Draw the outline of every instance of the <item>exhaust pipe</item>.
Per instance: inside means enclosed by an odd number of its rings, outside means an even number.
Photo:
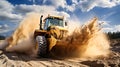
[[[38,29],[43,30],[42,27],[42,19],[43,15],[41,15],[40,20],[40,28]]]

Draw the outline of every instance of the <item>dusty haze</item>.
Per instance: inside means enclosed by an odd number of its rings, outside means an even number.
[[[105,34],[100,30],[99,25],[97,22],[97,18],[93,18],[93,19],[84,25],[83,26],[79,26],[79,28],[75,29],[74,32],[65,39],[57,43],[56,46],[54,46],[51,52],[52,55],[60,57],[74,57],[91,58],[96,58],[101,56],[103,57],[107,57],[109,54],[109,42]],[[10,48],[6,48],[7,51],[12,52],[16,51],[17,52],[21,52],[34,55],[37,51],[36,46],[35,48],[36,43],[33,37],[33,34],[36,28],[37,29],[39,28],[40,14],[32,13],[31,13],[27,15],[25,19],[21,22],[19,26],[11,36],[12,37],[10,37],[5,40],[7,42],[5,43],[4,44],[5,46],[7,43]],[[2,48],[3,47],[3,43],[2,46],[0,44],[0,48]],[[71,22],[74,23],[76,25],[78,24],[75,22]],[[70,26],[72,27],[68,26],[72,29],[74,27]],[[70,28],[69,31],[71,31]]]

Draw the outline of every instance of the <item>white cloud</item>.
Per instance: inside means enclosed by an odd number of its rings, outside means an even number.
[[[116,31],[120,31],[120,25],[115,25],[115,29]]]
[[[95,7],[109,8],[113,7],[119,4],[120,4],[120,0],[81,0],[79,3],[79,5],[80,9],[84,12],[85,11],[89,11]]]
[[[106,28],[102,28],[103,31],[108,32],[113,32],[113,28],[107,27]]]
[[[103,31],[108,32],[115,32],[119,31],[120,33],[120,25],[112,25],[110,26],[105,27],[104,26]]]
[[[5,0],[1,0],[0,3],[0,11],[5,12],[3,11],[8,12],[10,12],[8,13],[12,12],[12,11],[14,7],[13,5]]]
[[[0,25],[0,28],[2,28],[2,25]]]
[[[83,12],[86,12],[91,10],[95,7],[109,8],[116,6],[120,4],[120,0],[72,0],[72,4],[70,5],[67,4],[66,0],[43,0],[44,5],[46,3],[48,3],[56,8],[61,7],[64,9],[68,10],[66,11],[71,11],[72,12],[76,9],[80,8]]]
[[[71,11],[72,12],[76,9],[76,5],[74,4],[70,5],[68,5],[65,7],[67,11]]]
[[[92,10],[94,7],[98,7],[107,8],[111,8],[120,4],[120,0],[72,0],[72,4],[70,5],[67,4],[66,0],[43,0],[43,3],[47,3],[46,2],[48,3],[56,8],[60,7],[64,8],[68,11],[69,11],[73,12],[74,10],[79,8],[84,12]]]
[[[25,14],[29,12],[38,12],[43,13],[55,11],[57,10],[52,6],[48,6],[44,5],[43,6],[37,5],[30,5],[23,4],[15,6],[15,10],[16,12]]]
[[[67,3],[66,4],[66,0],[44,0],[43,3],[50,2],[48,3],[52,3],[50,4],[57,8],[58,7],[63,7],[64,8],[65,7]]]
[[[54,5],[58,7],[60,6],[64,8],[65,7],[67,3],[66,4],[66,0],[51,0]]]
[[[9,27],[7,24],[2,24],[4,25],[0,25],[0,29],[5,29]]]
[[[72,0],[72,4],[71,5],[67,5],[66,3],[65,8],[66,10],[72,12],[76,10],[74,9],[76,9],[78,4],[78,0]]]
[[[3,12],[1,13],[0,14],[0,21],[7,21],[5,20],[10,21],[16,22],[16,20],[21,20],[27,13],[32,12],[36,12],[42,14],[46,15],[45,16],[49,14],[54,15],[59,15],[67,17],[67,18],[71,16],[66,12],[64,11],[57,11],[57,8],[60,7],[66,7],[66,1],[64,0],[49,0],[50,1],[51,1],[53,5],[48,5],[50,6],[46,5],[30,5],[22,4],[13,6],[12,4],[5,0],[2,0],[0,3],[0,12]],[[72,10],[74,9],[70,8],[68,9]],[[29,0],[27,1],[31,1],[33,0]],[[44,0],[46,1],[48,1],[46,0]]]
[[[43,4],[46,3],[47,0],[43,0],[42,4],[43,2]]]
[[[16,22],[20,21],[26,14],[26,13],[33,12],[37,12],[41,14],[48,15],[48,14],[55,15],[62,15],[66,17],[70,17],[70,15],[66,12],[62,11],[58,11],[56,10],[59,6],[64,7],[66,6],[66,1],[64,0],[48,0],[51,1],[53,5],[48,5],[50,6],[46,5],[30,5],[22,4],[13,6],[12,4],[5,0],[2,0],[0,3],[0,12],[3,12],[1,13],[0,14],[0,21],[4,21],[5,20],[9,21]]]
[[[73,5],[74,4],[78,4],[78,0],[72,0]]]
[[[98,21],[98,23],[100,23],[103,31],[106,32],[115,32],[120,31],[120,25],[112,25],[111,26],[110,21]]]
[[[13,13],[14,9],[13,11],[14,7],[12,4],[5,0],[1,0],[0,3],[0,21],[2,21],[6,20],[11,21],[18,20],[22,18],[22,16],[18,14],[15,14]]]
[[[69,10],[73,11],[74,5],[69,7],[65,7],[68,5],[66,5],[66,1],[64,0],[54,0],[55,3],[52,4],[54,5],[48,5],[50,6],[46,5],[28,5],[24,4],[16,5],[15,6],[9,3],[9,2],[5,0],[3,1],[7,4],[6,5],[0,2],[0,9],[1,7],[0,12],[2,11],[2,13],[0,13],[0,21],[6,21],[6,20],[10,21],[19,22],[15,20],[21,20],[21,18],[23,18],[27,13],[32,12],[36,12],[42,14],[40,15],[44,15],[44,17],[48,15],[48,14],[53,15],[64,16],[65,20],[66,18],[70,18],[70,16],[67,12],[63,11],[57,11],[57,8],[60,7],[65,8],[69,8]],[[9,31],[14,29],[6,29],[4,28],[3,30],[3,27],[3,26],[0,26],[1,27],[2,27],[0,30],[2,34],[3,33],[8,32]],[[8,26],[6,25],[4,26],[6,27]],[[53,2],[52,0],[51,1]],[[7,5],[9,6],[6,6]]]
[[[11,28],[8,28],[10,27],[6,24],[2,24],[4,25],[0,25],[0,33],[2,33],[7,32],[11,30]]]
[[[59,12],[56,13],[60,16],[64,16],[65,20],[67,18],[70,18],[70,15],[67,13],[63,11]]]
[[[16,12],[21,14],[24,15],[27,13],[32,12],[36,12],[41,14],[45,16],[49,14],[52,15],[58,15],[67,17],[67,18],[71,16],[66,12],[62,11],[57,11],[55,7],[53,6],[41,5],[43,6],[37,5],[28,5],[23,4],[15,6],[15,10]]]
[[[97,22],[101,24],[99,25],[106,26],[110,26],[109,22],[110,24],[110,21],[105,21],[101,20],[103,21],[100,20]]]
[[[22,18],[22,16],[20,15],[9,13],[5,12],[1,12],[3,13],[0,13],[0,20],[4,21],[5,20],[9,20],[10,21],[14,20],[18,20]]]
[[[3,29],[5,30],[1,29],[0,30],[1,31],[0,34],[3,33],[11,31],[11,29]]]
[[[56,9],[60,7],[61,7],[66,10],[69,11],[73,12],[75,10],[76,4],[77,1],[75,0],[73,0],[73,4],[71,5],[67,5],[67,4],[66,0],[43,0],[43,4],[48,3],[50,3],[50,5],[56,8]]]
[[[28,5],[24,4],[16,5],[15,6],[10,3],[6,0],[1,0],[0,5],[0,21],[8,20],[10,21],[17,22],[19,22],[15,20],[21,20],[21,18],[23,18],[27,13],[32,12],[36,12],[41,14],[42,15],[47,16],[48,14],[53,15],[59,15],[64,16],[68,18],[71,16],[66,12],[64,11],[57,11],[58,8],[61,7],[66,10],[69,11],[73,12],[73,11],[79,7],[82,11],[89,11],[95,7],[110,8],[115,6],[119,4],[120,4],[120,0],[72,0],[72,4],[70,5],[67,4],[66,0],[43,0],[43,3],[49,2],[52,4],[46,5]],[[106,26],[108,26],[103,29],[109,31],[114,31],[119,30],[120,32],[120,27],[119,25],[115,26],[111,27],[113,26],[109,26],[111,25],[105,21],[100,21],[105,23],[102,23]],[[114,14],[114,12],[112,12],[108,14],[103,16],[103,18],[105,18]],[[74,20],[76,21],[74,22],[80,22],[78,21]],[[73,22],[72,19],[71,22]],[[31,1],[33,0],[28,0]]]
[[[114,11],[109,13],[108,13],[102,16],[102,19],[105,19],[111,16],[117,12]]]
[[[27,13],[32,12],[36,12],[41,14],[42,15],[47,16],[48,14],[53,15],[60,15],[66,17],[70,17],[70,16],[67,12],[61,11],[57,11],[57,8],[51,5],[52,6],[48,5],[50,6],[46,5],[28,5],[24,4],[16,5],[15,6],[10,3],[6,0],[1,0],[0,5],[0,13],[1,11],[0,16],[0,22],[5,23],[3,24],[7,24],[4,22],[8,21],[6,22],[19,22]],[[7,25],[0,25],[0,33],[3,33],[8,32],[14,29],[14,27],[12,28]],[[62,0],[61,4],[63,2]],[[63,4],[62,8],[64,6]],[[60,4],[59,5],[60,7]]]

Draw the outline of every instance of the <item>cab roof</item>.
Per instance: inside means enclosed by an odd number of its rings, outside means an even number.
[[[52,16],[48,15],[48,17],[47,17],[43,20],[50,19],[58,19],[63,20],[64,18],[65,17],[57,16]]]

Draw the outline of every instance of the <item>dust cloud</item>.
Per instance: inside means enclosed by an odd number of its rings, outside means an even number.
[[[24,19],[16,29],[14,32],[10,37],[6,38],[6,40],[4,40],[8,43],[3,43],[3,45],[7,45],[5,44],[9,45],[5,47],[7,48],[2,48],[9,52],[15,52],[26,53],[32,55],[34,55],[36,52],[35,44],[34,35],[33,37],[35,29],[39,29],[39,27],[40,15],[35,13],[30,13],[28,14],[27,15],[25,19],[24,17]],[[1,47],[3,47],[2,44]]]
[[[92,58],[92,59],[100,57],[107,57],[109,54],[109,48],[110,48],[109,44],[110,44],[108,40],[106,35],[101,31],[101,27],[100,29],[98,22],[97,24],[97,18],[94,18],[86,24],[81,27],[80,27],[74,31],[71,35],[66,38],[66,39],[59,42],[58,42],[56,46],[54,46],[52,52],[54,56],[57,56],[62,57],[60,56],[67,57],[75,57],[88,58]]]
[[[74,32],[66,38],[65,39],[58,42],[57,43],[53,48],[50,53],[52,54],[50,55],[61,57],[75,57],[92,58],[96,58],[100,56],[102,56],[107,57],[109,53],[109,42],[106,36],[101,30],[99,27],[99,24],[97,22],[97,18],[95,18],[93,19],[86,24],[84,25],[79,27],[78,29],[74,30]],[[34,33],[35,29],[38,29],[39,28],[40,14],[32,13],[28,14],[27,16],[20,24],[11,37],[8,38],[4,41],[6,41],[8,45],[6,49],[6,51],[12,52],[16,51],[14,52],[21,52],[33,55],[35,55],[37,51],[37,48],[35,47],[36,43],[34,39]]]

